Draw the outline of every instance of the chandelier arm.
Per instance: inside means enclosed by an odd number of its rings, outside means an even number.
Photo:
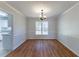
[[[46,18],[44,16],[43,10],[41,10],[41,15],[40,20],[45,20]]]

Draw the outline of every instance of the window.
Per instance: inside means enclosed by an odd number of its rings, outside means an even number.
[[[48,21],[36,21],[36,35],[48,35]]]

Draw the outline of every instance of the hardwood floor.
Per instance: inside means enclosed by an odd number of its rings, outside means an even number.
[[[45,39],[47,40],[43,39],[32,39],[34,40],[31,39],[29,40],[28,40],[25,42],[19,47],[15,50],[11,52],[11,53],[6,56],[9,57],[76,57],[76,55],[68,49],[58,41],[56,40],[51,40]]]

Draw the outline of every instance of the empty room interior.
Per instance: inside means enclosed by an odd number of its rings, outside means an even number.
[[[78,57],[79,55],[79,1],[0,1],[0,56],[3,57]]]

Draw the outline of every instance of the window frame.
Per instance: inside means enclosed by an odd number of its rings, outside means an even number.
[[[36,28],[35,33],[37,35],[44,35],[48,35],[48,26],[48,21],[37,21],[35,23],[35,30]],[[46,28],[44,24],[45,23],[43,22],[47,22],[46,25],[47,23],[47,27],[46,31],[47,33],[45,34],[44,31],[45,33],[45,28]],[[37,31],[37,27],[41,27],[41,29]],[[36,24],[39,23],[39,26]],[[37,33],[38,31],[39,33],[40,34]]]

